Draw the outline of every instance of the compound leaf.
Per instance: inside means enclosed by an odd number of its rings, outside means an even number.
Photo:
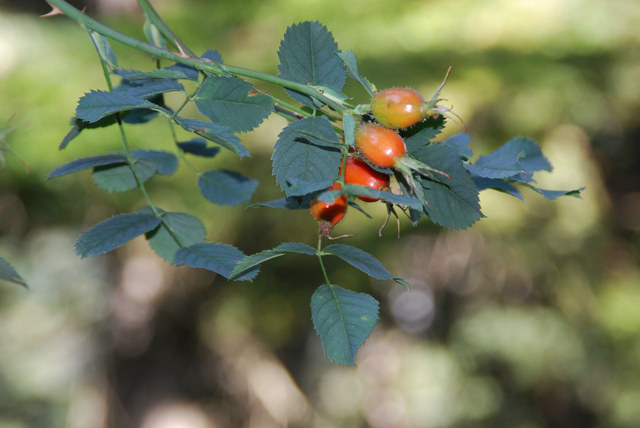
[[[538,144],[530,138],[520,136],[511,139],[493,152],[487,155],[479,157],[475,163],[466,165],[466,168],[476,176],[488,178],[506,178],[511,177],[520,173],[530,173],[541,170],[551,171],[551,165],[542,152]]]
[[[175,264],[180,265],[184,264],[193,267],[203,268],[218,273],[226,278],[230,277],[231,273],[238,262],[242,260],[245,256],[239,249],[230,245],[215,243],[199,243],[180,249],[175,255]],[[255,267],[245,272],[241,275],[234,277],[234,280],[251,280],[257,275],[259,268]]]
[[[237,132],[250,131],[260,124],[273,110],[273,105],[270,97],[263,94],[249,95],[253,88],[251,84],[241,79],[232,77],[208,76],[203,83],[195,100],[198,110],[214,122],[225,125]]]
[[[206,231],[204,226],[200,220],[194,216],[186,213],[178,212],[161,212],[162,223],[155,229],[146,233],[146,237],[150,245],[159,256],[171,263],[174,262],[176,252],[181,248],[200,243],[205,240]],[[151,213],[150,207],[144,207],[139,210],[140,213]]]
[[[107,253],[119,247],[136,237],[149,231],[156,228],[160,223],[161,219],[151,214],[131,213],[129,214],[123,214],[113,217],[94,226],[81,234],[78,238],[75,244],[75,252],[83,258]]]
[[[346,69],[341,59],[338,55],[338,47],[331,34],[325,26],[315,21],[306,21],[289,27],[286,31],[278,51],[279,63],[278,67],[280,77],[299,83],[327,87],[340,91],[344,85],[346,78]],[[287,90],[290,96],[300,102],[310,107],[321,107],[309,97],[291,90]]]
[[[178,166],[178,161],[175,155],[170,152],[158,150],[143,150],[140,149],[131,151],[132,157],[142,160],[147,160],[155,162],[157,165],[157,174],[170,175],[174,173]]]
[[[199,176],[198,182],[198,186],[202,195],[211,202],[218,204],[231,206],[249,202],[259,183],[258,182],[235,171],[221,170],[209,170]]]
[[[301,183],[323,183],[336,179],[342,156],[337,135],[328,119],[314,116],[290,123],[279,135],[272,158],[273,164],[273,173],[276,178],[276,182],[287,195]]]
[[[127,163],[122,164],[99,166],[94,169],[92,176],[93,180],[97,187],[109,192],[125,192],[137,188],[138,184],[131,168],[135,168],[138,178],[144,183],[156,174],[158,170],[158,164],[152,160],[139,159],[141,160],[135,160],[132,167]]]
[[[357,352],[373,329],[378,319],[379,305],[376,299],[369,295],[348,290],[337,285],[324,284],[317,288],[312,297],[311,302],[312,319],[314,328],[321,339],[324,350],[329,359],[339,364],[348,365],[355,365],[354,358]]]
[[[355,54],[351,51],[343,51],[336,53],[343,61],[347,68],[349,75],[355,80],[362,85],[365,90],[373,97],[374,93],[373,87],[370,81],[364,77],[360,75]]]

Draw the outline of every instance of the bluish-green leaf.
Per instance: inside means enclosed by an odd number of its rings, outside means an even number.
[[[293,210],[306,209],[310,209],[310,202],[316,197],[313,195],[306,195],[299,197],[294,196],[292,197],[286,197],[275,200],[264,202],[250,204],[248,208],[263,207]]]
[[[178,161],[175,155],[170,152],[158,150],[146,150],[138,149],[131,151],[131,154],[134,158],[142,160],[149,160],[155,162],[157,165],[157,174],[170,175],[175,172],[178,166]]]
[[[137,83],[124,81],[123,84],[115,89],[114,93],[125,95],[130,97],[147,99],[157,95],[162,94],[167,92],[180,91],[184,90],[183,85],[173,79],[158,79]]]
[[[423,195],[426,201],[423,205],[424,212],[432,221],[446,227],[454,229],[465,229],[483,217],[479,203],[478,190],[470,174],[464,167],[457,150],[450,146],[439,144],[432,144],[414,152],[414,156],[419,160],[442,172],[449,174],[449,179],[435,172],[432,173],[433,180],[422,177],[416,177],[422,187]]]
[[[470,139],[470,135],[463,133],[459,133],[452,136],[440,144],[446,145],[450,146],[455,149],[458,153],[465,161],[469,159],[473,156],[473,152],[469,147]]]
[[[184,264],[193,267],[203,268],[217,273],[227,278],[229,278],[234,268],[245,256],[241,251],[231,245],[214,243],[199,243],[185,248],[181,248],[175,255],[175,264],[180,265]],[[260,267],[255,267],[234,278],[234,280],[252,280],[257,274]]]
[[[245,273],[255,268],[264,262],[281,256],[288,253],[294,253],[306,255],[315,255],[317,250],[304,243],[292,242],[287,243],[284,243],[272,249],[263,251],[246,257],[238,263],[232,272],[229,278],[234,280],[236,276],[241,276]]]
[[[178,142],[177,144],[185,153],[189,153],[197,156],[213,158],[219,153],[220,149],[219,147],[208,147],[206,141],[202,139],[198,138],[194,138],[188,141]]]
[[[161,212],[162,223],[155,229],[146,233],[146,237],[150,245],[159,256],[171,263],[174,262],[176,252],[182,247],[187,247],[204,241],[206,233],[205,227],[199,219],[187,213],[175,212]],[[143,207],[138,212],[149,214],[152,210],[148,207]]]
[[[138,184],[133,173],[132,168],[128,163],[123,164],[107,165],[94,168],[92,178],[97,187],[109,192],[124,192],[132,190],[138,187]],[[140,180],[144,183],[156,174],[158,169],[158,164],[152,160],[141,159],[134,162],[134,167]]]
[[[98,91],[93,90],[80,98],[76,111],[77,118],[89,122],[95,122],[109,115],[120,112],[141,108],[149,108],[155,110],[164,110],[159,106],[147,100],[129,95],[125,93]]]
[[[317,198],[317,199],[322,201],[331,202],[340,195],[347,195],[351,197],[364,196],[378,198],[389,203],[407,206],[416,209],[422,209],[422,202],[414,197],[403,195],[398,195],[393,193],[371,189],[365,186],[348,184],[339,189],[321,193]]]
[[[312,297],[311,302],[312,319],[315,330],[322,340],[323,348],[329,359],[339,364],[348,365],[355,365],[354,359],[357,352],[370,334],[378,320],[379,304],[376,299],[367,294],[354,292],[336,285],[324,284],[317,288]]]
[[[259,183],[252,179],[234,171],[222,170],[209,170],[199,176],[198,182],[198,186],[202,195],[211,202],[218,204],[231,206],[249,202]]]
[[[102,155],[77,159],[54,169],[46,178],[49,179],[76,172],[95,167],[107,165],[121,164],[127,162],[126,156],[124,154],[116,153],[111,153],[113,154]]]
[[[435,119],[431,117],[416,124],[400,132],[405,142],[407,149],[407,153],[411,155],[432,143],[435,137],[441,132],[444,127],[445,120],[442,115]]]
[[[562,196],[571,196],[580,198],[582,190],[584,190],[584,186],[578,189],[570,190],[552,190],[542,189],[535,186],[529,184],[528,187],[535,191],[539,193],[546,198],[552,200]]]
[[[138,236],[156,228],[160,223],[160,218],[153,215],[136,213],[137,214],[123,214],[113,217],[98,224],[84,232],[80,235],[75,244],[75,252],[82,257],[94,256],[106,253],[119,247]]]
[[[22,285],[25,287],[28,287],[25,281],[19,274],[4,258],[0,257],[0,280],[3,280],[11,282]]]
[[[355,54],[351,51],[343,51],[336,53],[343,61],[347,68],[349,75],[355,80],[360,83],[367,92],[373,97],[374,93],[372,85],[370,81],[364,77],[360,75]]]
[[[215,49],[211,49],[206,51],[201,55],[201,58],[210,60],[211,61],[219,63],[222,63],[223,61],[221,54]]]
[[[313,117],[291,122],[280,134],[272,156],[273,170],[277,183],[287,195],[291,188],[295,188],[295,182],[314,183],[323,183],[337,178],[342,156],[340,149],[338,137],[331,124],[325,117]]]
[[[477,176],[489,178],[505,178],[510,177],[522,172],[529,173],[542,170],[552,171],[551,165],[542,152],[538,144],[532,139],[525,137],[515,137],[493,152],[487,155],[480,157],[472,164],[465,165],[467,169]]]
[[[178,117],[174,119],[176,123],[188,131],[193,132],[206,139],[216,143],[225,148],[235,153],[241,158],[246,156],[250,156],[250,154],[244,146],[238,142],[241,140],[234,134],[232,129],[224,125],[195,119],[181,118]]]
[[[370,254],[358,248],[344,244],[332,244],[327,246],[323,249],[323,253],[334,255],[340,258],[373,278],[381,280],[396,280],[401,279],[391,275],[387,269],[374,257]],[[406,284],[403,280],[402,284]]]
[[[473,180],[479,192],[486,189],[492,189],[500,191],[506,193],[515,197],[521,200],[523,199],[522,195],[518,189],[512,184],[508,182],[501,179],[493,179],[482,177],[472,176]]]
[[[328,29],[318,22],[306,21],[289,27],[286,31],[278,51],[279,63],[278,67],[280,77],[299,83],[329,87],[339,91],[343,88],[346,78],[346,70],[342,60],[338,55],[338,47]],[[310,97],[294,91],[286,90],[294,99],[310,107],[319,107]]]
[[[225,125],[237,132],[250,131],[260,124],[273,110],[273,105],[270,97],[263,94],[248,95],[253,88],[251,84],[239,78],[231,77],[208,76],[202,85],[195,100],[198,110],[214,122]]]

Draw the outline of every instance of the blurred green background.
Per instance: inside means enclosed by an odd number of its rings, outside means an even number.
[[[342,49],[356,52],[361,72],[379,87],[410,86],[429,96],[450,64],[454,70],[442,94],[465,121],[475,154],[485,154],[514,135],[525,134],[539,141],[556,170],[538,176],[540,187],[566,189],[586,186],[583,197],[549,201],[530,191],[523,201],[488,190],[480,195],[485,218],[465,232],[445,231],[425,222],[414,229],[404,220],[399,240],[392,225],[378,238],[385,209],[372,207],[373,221],[352,210],[335,232],[355,234],[350,242],[376,255],[392,272],[413,284],[412,292],[392,283],[371,280],[339,262],[328,265],[333,283],[371,293],[381,301],[381,322],[357,355],[358,368],[334,366],[324,356],[310,320],[309,298],[322,279],[315,260],[290,255],[266,264],[254,283],[230,283],[207,272],[168,266],[139,238],[110,255],[82,260],[73,253],[73,241],[82,230],[110,216],[135,209],[144,203],[139,193],[107,194],[96,189],[86,172],[46,182],[45,177],[54,167],[76,158],[119,149],[117,129],[87,130],[63,151],[58,151],[79,97],[88,90],[106,88],[90,39],[77,24],[63,17],[38,19],[49,10],[43,1],[0,1],[0,123],[15,130],[5,141],[28,165],[4,150],[6,165],[0,172],[0,255],[12,263],[27,281],[31,290],[0,282],[0,427],[141,427],[145,428],[310,427],[640,427],[640,54],[640,3],[635,0],[591,0],[385,1],[381,0],[153,1],[161,15],[195,52],[218,48],[226,63],[276,73],[278,44],[288,24],[317,19],[328,27]],[[175,178],[156,178],[149,183],[153,200],[164,209],[190,211],[205,221],[209,240],[233,244],[250,254],[287,240],[315,243],[316,224],[309,213],[212,206],[198,194],[194,176],[183,165]],[[269,155],[284,121],[276,116],[242,138],[254,157],[239,163],[231,153],[197,165],[234,167],[262,181],[254,200],[263,201],[280,197],[270,173]],[[86,12],[140,39],[143,19],[134,0],[92,0]],[[127,130],[133,146],[172,149],[168,126],[156,122]],[[151,59],[115,44],[122,66],[150,70]],[[345,89],[358,102],[367,102],[363,90],[352,84]],[[444,136],[460,131],[451,124]]]

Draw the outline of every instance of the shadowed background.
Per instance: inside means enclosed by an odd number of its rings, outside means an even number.
[[[55,167],[76,158],[119,150],[120,142],[116,128],[87,130],[63,151],[58,151],[79,97],[90,89],[105,89],[102,72],[89,38],[77,24],[63,17],[37,19],[49,10],[43,1],[0,1],[0,123],[15,129],[6,142],[28,165],[4,150],[6,165],[0,172],[0,255],[12,263],[30,285],[30,292],[9,283],[0,283],[0,428],[59,427],[227,428],[232,427],[636,427],[640,418],[640,245],[640,108],[640,5],[635,1],[546,0],[422,1],[153,1],[163,18],[195,53],[217,48],[227,63],[277,74],[277,45],[288,25],[303,20],[319,20],[332,32],[341,49],[355,51],[361,72],[380,88],[409,85],[430,96],[451,64],[454,70],[442,94],[465,121],[475,154],[486,154],[514,135],[527,135],[539,141],[556,170],[538,176],[541,188],[571,189],[586,186],[582,199],[568,198],[550,201],[526,190],[524,202],[490,190],[480,193],[484,219],[465,232],[446,231],[424,222],[414,229],[404,220],[399,241],[391,224],[380,239],[376,233],[384,218],[384,207],[371,207],[372,221],[352,209],[335,232],[355,234],[350,242],[376,255],[392,273],[411,282],[411,293],[394,283],[372,280],[337,261],[327,264],[333,283],[372,294],[381,301],[381,320],[357,356],[357,368],[336,366],[326,359],[310,320],[309,299],[323,278],[315,260],[292,255],[266,263],[254,283],[230,283],[208,272],[168,266],[139,238],[109,255],[82,260],[72,251],[78,233],[112,215],[133,210],[144,203],[140,193],[108,194],[95,188],[87,171],[46,182],[45,177]],[[206,223],[208,240],[233,244],[249,254],[292,240],[315,244],[317,227],[309,212],[217,207],[200,197],[195,176],[182,166],[174,177],[155,178],[148,183],[153,200],[164,209],[192,212]],[[285,120],[275,116],[242,139],[254,156],[240,163],[231,152],[197,163],[203,169],[224,164],[262,181],[254,201],[280,198],[268,159]],[[143,18],[134,0],[87,1],[87,13],[124,32],[142,38]],[[127,129],[132,146],[172,150],[169,128],[160,121]],[[122,67],[151,69],[151,59],[114,43]],[[364,91],[350,83],[344,91],[360,103],[367,103]],[[450,124],[442,138],[461,130]]]

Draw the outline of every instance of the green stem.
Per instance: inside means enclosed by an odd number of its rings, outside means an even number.
[[[255,79],[283,87],[303,94],[313,98],[329,106],[343,115],[348,109],[323,95],[313,86],[296,82],[272,75],[240,67],[221,64],[210,60],[193,57],[185,57],[181,55],[139,40],[111,28],[88,16],[68,3],[64,0],[48,0],[50,4],[59,8],[65,15],[88,28],[107,37],[140,51],[148,53],[154,56],[192,67],[201,71],[223,76],[230,74]]]
[[[318,237],[317,251],[316,254],[318,257],[319,263],[324,277],[327,285],[331,285],[330,281],[327,274],[322,258],[323,254],[322,249],[322,237],[320,234]]]

